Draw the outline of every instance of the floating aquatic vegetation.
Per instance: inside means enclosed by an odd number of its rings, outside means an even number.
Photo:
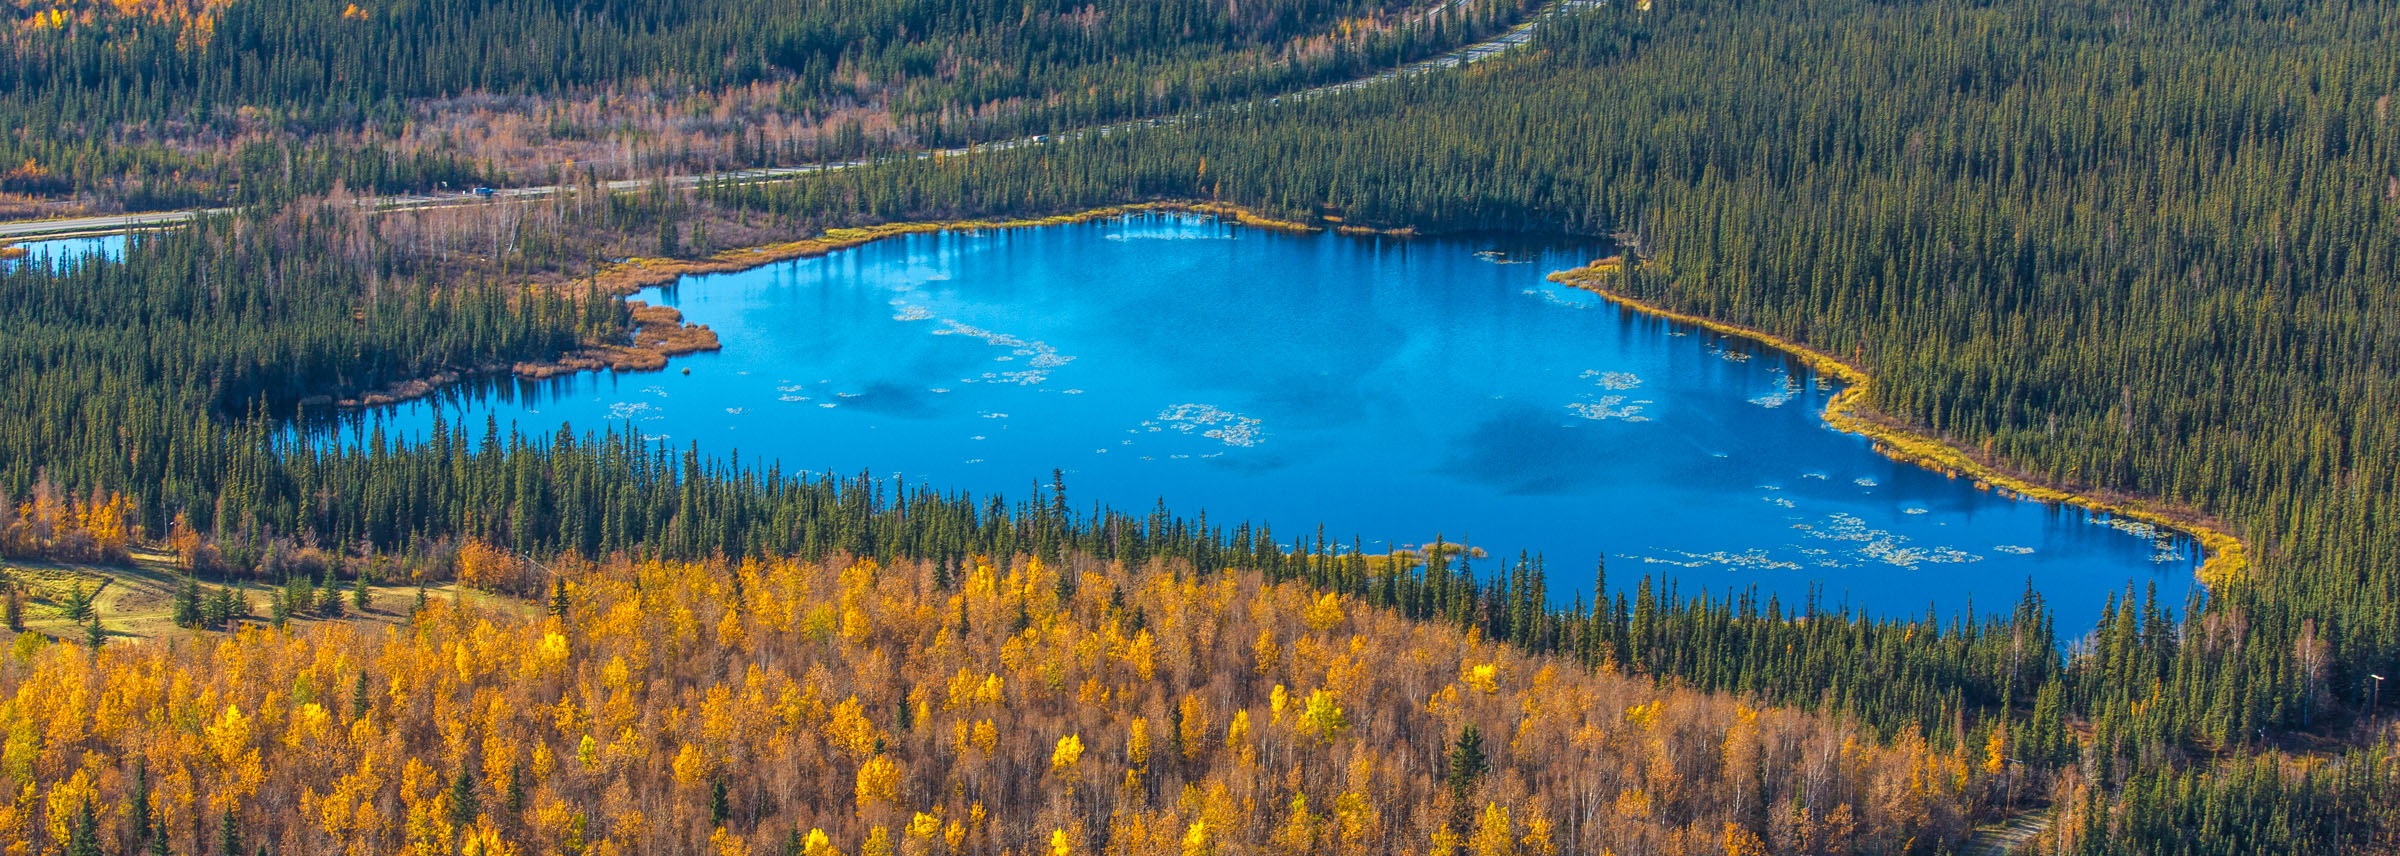
[[[1028,369],[1002,373],[984,373],[982,380],[1029,385],[1036,385],[1047,380],[1052,370],[1065,365],[1076,358],[1061,354],[1053,347],[1046,343],[988,330],[949,319],[942,319],[942,328],[934,331],[934,335],[961,335],[979,339],[990,345],[1010,349],[1011,354],[996,359],[1012,360],[1016,357],[1026,357]]]
[[[1531,262],[1529,260],[1510,258],[1507,253],[1497,250],[1481,250],[1471,254],[1477,259],[1495,264],[1523,264]]]
[[[1874,487],[1878,486],[1878,482],[1874,479],[1870,477],[1860,477],[1852,480],[1855,485],[1862,487]]]
[[[1903,509],[1903,513],[1909,515],[1921,515],[1930,513],[1929,509],[1921,507],[1910,507]]]
[[[1801,475],[1802,478],[1822,480],[1829,480],[1829,476],[1821,472],[1809,472]]]
[[[2125,518],[2095,515],[2091,518],[2091,522],[2109,527],[2142,538],[2157,540],[2161,538],[2162,530],[2157,526],[2148,522]]]
[[[660,397],[668,397],[669,393],[661,386],[657,385],[645,386],[640,390],[641,392],[654,395]]]
[[[1838,512],[1827,517],[1828,525],[1809,531],[1814,538],[1858,544],[1851,552],[1865,559],[1911,570],[1922,564],[1953,564],[1980,561],[1981,556],[1947,546],[1912,546],[1908,536],[1870,527],[1863,519],[1853,515]]]
[[[1588,400],[1568,403],[1565,407],[1584,419],[1599,421],[1615,419],[1632,422],[1647,422],[1648,418],[1641,415],[1642,405],[1638,403],[1627,403],[1627,397],[1620,395],[1607,395]]]
[[[1159,412],[1154,421],[1184,433],[1198,433],[1202,436],[1217,440],[1230,447],[1249,447],[1257,445],[1263,438],[1260,420],[1208,404],[1187,403],[1172,406]],[[1154,425],[1152,430],[1160,430]]]
[[[928,387],[928,392],[935,394],[945,394],[952,391],[946,387]]]
[[[741,415],[746,412],[746,408],[740,407],[725,407],[725,412],[732,415]]]
[[[1801,383],[1785,372],[1777,372],[1780,381],[1775,390],[1748,399],[1749,403],[1768,408],[1780,407],[1798,397],[1804,389]]]
[[[1667,565],[1689,569],[1698,569],[1713,566],[1723,567],[1728,570],[1783,570],[1794,571],[1802,569],[1798,563],[1773,557],[1762,548],[1752,548],[1742,552],[1717,551],[1702,553],[1671,550],[1665,552],[1681,558],[1670,558],[1659,556],[1644,556],[1634,557],[1646,563]]]
[[[930,320],[934,317],[925,306],[908,305],[900,308],[894,315],[892,320],[906,322],[912,322]]]
[[[809,400],[810,396],[806,396],[791,394],[779,395],[777,400],[784,402],[801,402]]]
[[[651,419],[660,418],[657,408],[647,402],[616,402],[611,404],[608,410],[608,418],[613,421],[624,421],[636,419]]]
[[[1620,391],[1632,389],[1641,385],[1642,380],[1632,372],[1595,370],[1585,370],[1579,377],[1582,379],[1593,380],[1599,388],[1614,391]]]
[[[2026,555],[2035,552],[2034,548],[2017,545],[1999,545],[1992,548],[1997,551],[2017,555]]]
[[[1770,496],[1768,497],[1762,497],[1762,499],[1783,508],[1796,508],[1795,504],[1791,500],[1781,497]]]

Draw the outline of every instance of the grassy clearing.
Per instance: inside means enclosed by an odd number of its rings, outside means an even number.
[[[132,565],[124,567],[8,560],[0,562],[0,576],[22,588],[24,630],[62,641],[80,642],[87,636],[83,625],[69,615],[69,604],[78,585],[90,596],[99,621],[111,641],[137,641],[205,633],[173,624],[173,596],[183,577],[171,556],[163,551],[136,549]],[[420,592],[415,585],[370,585],[369,609],[362,611],[350,605],[346,588],[343,617],[333,619],[293,616],[288,622],[295,627],[331,621],[397,624],[407,621]],[[515,599],[446,583],[424,588],[427,599],[466,603],[477,607],[526,611],[534,607]],[[267,605],[274,586],[255,581],[222,582],[201,580],[209,592],[228,584],[251,602],[254,615],[242,623],[267,625]]]

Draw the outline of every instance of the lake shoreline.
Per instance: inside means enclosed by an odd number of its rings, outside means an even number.
[[[1626,310],[1773,347],[1844,383],[1821,413],[1834,430],[1868,437],[1879,454],[1953,477],[1965,474],[1981,488],[2051,504],[2063,504],[2161,526],[2194,538],[2208,554],[2195,575],[2203,584],[2216,589],[2247,575],[2247,546],[2212,518],[2191,510],[2158,505],[2136,496],[2051,486],[1865,408],[1862,403],[1873,379],[1867,372],[1830,354],[1767,332],[1677,311],[1607,289],[1605,279],[1623,271],[1626,261],[1614,256],[1547,276],[1551,281],[1590,292]],[[1173,212],[1212,215],[1245,226],[1294,234],[1314,234],[1329,230],[1349,236],[1415,237],[1414,228],[1387,230],[1336,223],[1325,226],[1267,217],[1244,207],[1216,202],[1156,201],[1099,207],[1047,217],[903,222],[829,229],[817,237],[719,252],[700,259],[634,258],[609,265],[582,279],[619,299],[693,275],[741,272],[796,259],[819,257],[890,238],[941,232],[1036,228],[1086,223],[1140,213]],[[637,304],[634,332],[629,343],[592,343],[549,359],[480,366],[407,381],[353,398],[318,397],[306,403],[350,410],[389,405],[429,396],[463,380],[505,374],[534,381],[603,370],[624,373],[664,370],[671,357],[717,349],[717,335],[703,325],[686,324],[677,312]]]
[[[1315,234],[1328,229],[1347,236],[1414,237],[1414,228],[1382,229],[1341,224],[1322,226],[1267,217],[1240,206],[1216,202],[1158,201],[1099,207],[1050,217],[903,222],[829,229],[817,237],[718,252],[701,259],[633,258],[611,264],[568,285],[587,283],[622,301],[646,288],[669,284],[685,276],[742,272],[782,262],[822,256],[890,238],[938,232],[1033,228],[1077,224],[1141,213],[1174,212],[1210,215],[1249,227],[1296,234]],[[302,400],[303,406],[357,410],[421,399],[464,380],[508,374],[524,380],[545,380],[579,373],[605,371],[624,373],[662,371],[673,356],[719,350],[716,334],[704,325],[687,324],[673,310],[626,300],[634,306],[634,324],[627,342],[592,342],[545,359],[481,365],[399,382],[351,397],[315,396]]]
[[[740,450],[744,459],[838,471],[865,465],[921,483],[990,494],[1022,489],[1010,473],[1065,471],[1083,495],[1113,507],[1140,507],[1160,498],[1249,520],[1322,520],[1331,531],[1385,536],[1360,548],[1371,556],[1421,540],[1392,534],[1468,533],[1494,557],[1532,548],[1567,566],[1600,559],[1710,588],[1753,585],[1795,604],[1811,598],[1883,614],[1910,614],[1929,603],[2011,604],[2030,582],[2073,615],[2147,581],[2180,603],[2205,556],[2162,527],[2026,502],[1869,450],[1821,417],[1834,384],[1793,405],[1802,368],[1748,343],[1681,334],[1557,290],[1545,277],[1617,251],[1605,245],[1500,234],[1385,242],[1248,230],[1210,214],[1157,211],[1044,230],[932,234],[730,276],[696,277],[634,294],[720,332],[722,352],[645,375],[562,375],[546,383],[488,377],[362,417],[399,436],[496,418],[534,435],[615,424],[643,442]],[[1394,383],[1424,384],[1446,418],[1395,428],[1386,441],[1356,449],[1351,395],[1377,395]],[[1161,357],[1158,336],[1193,337],[1191,351]],[[654,276],[697,263],[651,262],[619,269]],[[899,227],[824,235],[852,244]],[[1479,251],[1492,246],[1523,264],[1498,265]],[[698,262],[751,261],[766,253],[744,251]],[[1444,496],[1439,505],[1398,499],[1424,490]],[[1315,335],[1294,335],[1294,318],[1316,318]],[[1329,485],[1378,483],[1372,498]],[[1395,474],[1390,459],[1429,462]]]
[[[2089,511],[2137,520],[2180,532],[2196,540],[2208,554],[2195,574],[2202,584],[2215,591],[2248,575],[2247,546],[2215,520],[2193,510],[2154,504],[2138,497],[2112,492],[2087,492],[2044,484],[2031,476],[1984,459],[1942,439],[1874,412],[1862,404],[1873,380],[1867,372],[1824,351],[1760,330],[1680,312],[1608,289],[1606,279],[1623,271],[1626,262],[1613,256],[1581,267],[1549,274],[1549,280],[1594,294],[1627,311],[1765,345],[1795,356],[1812,369],[1839,378],[1844,384],[1824,407],[1821,418],[1834,430],[1868,437],[1877,453],[1955,478],[1962,474],[1975,479],[1978,487],[2044,503],[2072,505]]]

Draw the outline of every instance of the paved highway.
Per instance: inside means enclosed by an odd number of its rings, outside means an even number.
[[[1418,62],[1362,78],[1267,98],[1267,104],[1307,100],[1480,62],[1528,44],[1542,26],[1561,15],[1599,6],[1606,0],[1555,0],[1519,25],[1495,37]],[[190,209],[186,210],[43,220],[0,222],[0,240],[18,240],[160,227],[231,209]],[[1254,109],[1258,101],[1210,107],[1174,116],[1120,122],[1056,134],[1034,136],[977,145],[919,152],[917,158],[948,157],[1007,150],[1140,128],[1168,126],[1228,111]],[[487,197],[470,193],[400,195],[362,199],[360,203],[381,210],[403,210],[543,199],[574,189],[574,184],[494,189]],[[705,181],[770,182],[862,167],[872,161],[855,160],[669,177],[667,181],[678,187],[693,187]],[[649,186],[655,179],[627,179],[605,182],[603,186],[614,192],[634,192]]]

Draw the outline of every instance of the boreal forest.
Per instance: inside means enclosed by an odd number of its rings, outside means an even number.
[[[729,2],[21,0],[0,12],[0,224],[189,209],[191,219],[133,232],[117,257],[0,269],[0,571],[10,647],[0,654],[0,854],[930,855],[955,854],[2400,854],[2400,520],[2400,6],[2366,0],[1611,0],[1607,2],[771,0]],[[2065,613],[2030,584],[2017,600],[1892,613],[1460,548],[1370,554],[1348,531],[1088,503],[1068,478],[1007,495],[786,467],[603,423],[535,433],[488,421],[326,443],[312,429],[360,406],[555,372],[668,370],[715,335],[628,296],[676,276],[820,254],[941,222],[1036,224],[1165,205],[1273,229],[1416,235],[1498,231],[1605,238],[1622,257],[1579,276],[1582,286],[1797,344],[1871,374],[1867,417],[1988,470],[2106,505],[2133,503],[2236,541],[2187,598],[2129,587],[2095,614]],[[1384,74],[1476,44],[1501,46],[1471,63]]]

